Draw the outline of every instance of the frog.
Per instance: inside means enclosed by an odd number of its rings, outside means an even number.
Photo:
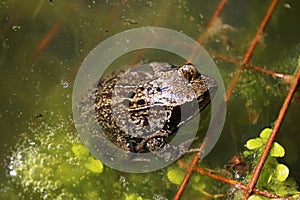
[[[166,160],[170,160],[172,156],[179,157],[186,152],[185,144],[175,145],[170,144],[180,127],[184,125],[196,116],[210,104],[211,98],[215,95],[218,85],[216,81],[208,76],[200,73],[193,64],[187,63],[180,66],[164,62],[152,62],[141,66],[137,66],[124,70],[117,71],[110,76],[105,76],[100,79],[97,85],[95,93],[94,108],[99,125],[106,136],[113,144],[125,151],[139,154],[151,152],[158,157]]]

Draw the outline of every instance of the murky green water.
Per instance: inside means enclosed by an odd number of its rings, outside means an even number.
[[[78,68],[91,49],[107,38],[124,30],[146,26],[157,26],[177,30],[197,40],[205,28],[219,1],[96,1],[57,1],[36,0],[20,1],[9,0],[0,4],[0,45],[0,100],[0,125],[1,129],[0,140],[0,199],[30,199],[38,199],[42,197],[50,199],[142,199],[172,199],[178,186],[168,180],[167,174],[170,170],[178,168],[176,164],[156,172],[145,174],[130,174],[116,171],[105,166],[102,174],[96,173],[85,167],[86,160],[76,159],[71,149],[75,145],[80,143],[73,124],[69,119],[72,114],[71,105],[72,87]],[[223,167],[231,156],[244,150],[244,144],[249,138],[257,136],[263,128],[271,125],[276,118],[288,90],[288,85],[283,81],[258,72],[245,70],[229,102],[225,126],[220,139],[214,150],[205,158],[204,163],[214,168]],[[298,12],[300,3],[296,1],[280,1],[276,8],[266,29],[250,60],[252,64],[282,73],[294,73],[300,52],[299,37],[300,33]],[[204,46],[207,50],[223,54],[241,61],[271,1],[249,1],[232,0],[227,3],[221,15],[216,33],[207,35]],[[286,156],[280,161],[289,166],[292,175],[300,181],[299,133],[300,102],[299,91],[292,102],[277,139],[286,148]],[[204,197],[203,188],[205,183],[217,186],[206,192],[218,193],[219,185],[210,179],[195,176],[185,193],[184,199],[192,199]],[[231,63],[215,59],[227,88],[237,66]],[[134,54],[129,61],[120,59],[119,64],[130,64],[136,61],[165,61],[161,54],[152,56],[142,55],[134,61]],[[19,159],[19,166],[20,171],[17,175],[9,169],[11,156]],[[11,152],[22,152],[19,157]],[[40,166],[31,171],[32,166]]]

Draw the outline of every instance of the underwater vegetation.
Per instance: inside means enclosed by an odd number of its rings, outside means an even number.
[[[7,182],[1,182],[0,199],[10,198],[15,199],[110,199],[108,198],[131,200],[154,199],[167,199],[172,198],[172,193],[169,193],[180,184],[185,174],[185,168],[176,163],[164,169],[154,173],[138,174],[120,173],[102,164],[101,161],[95,159],[81,143],[72,124],[72,118],[64,118],[51,112],[38,119],[33,119],[29,124],[28,131],[24,133],[15,147],[11,149],[11,153],[7,160]],[[297,183],[289,174],[289,168],[285,165],[279,162],[277,158],[285,156],[285,150],[283,146],[275,142],[257,184],[257,188],[282,196],[289,196],[299,194]],[[225,184],[205,176],[195,173],[190,180],[190,185],[187,190],[190,197],[199,196],[205,196],[209,199],[221,198],[240,199],[244,191],[232,188]],[[244,174],[239,171],[221,167],[211,171],[223,174],[230,178],[239,180],[246,184],[251,176],[252,170],[261,154],[272,129],[266,128],[260,133],[259,137],[250,139],[245,143],[246,150],[240,154],[243,158],[247,166],[247,170]],[[250,200],[268,199],[269,198],[253,195]],[[184,156],[184,162],[190,162],[191,156]],[[205,162],[199,166],[210,167]],[[161,194],[161,186],[165,192]]]

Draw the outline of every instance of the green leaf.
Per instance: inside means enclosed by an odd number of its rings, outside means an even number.
[[[251,139],[247,141],[246,146],[249,150],[254,150],[252,149],[260,148],[263,144],[262,140],[259,138],[254,138],[256,139]]]
[[[204,190],[206,188],[206,184],[204,183],[199,183],[197,184],[193,183],[192,186],[193,189],[197,191],[201,191],[200,192]]]
[[[247,199],[250,200],[263,200],[260,196],[256,195],[252,195]]]
[[[274,143],[271,149],[270,154],[271,156],[276,157],[283,157],[285,155],[285,151],[284,149],[279,143],[275,142]]]
[[[85,159],[89,156],[89,152],[83,145],[79,144],[76,144],[72,146],[71,149],[73,153],[74,153],[77,158],[81,159]]]
[[[192,186],[193,189],[201,192],[202,191],[206,188],[206,185],[203,181],[202,183],[200,182],[201,178],[202,177],[198,174],[194,174],[196,175],[193,175],[190,182],[191,182]]]
[[[144,199],[140,196],[135,195],[137,194],[131,194],[127,196],[126,196],[125,200],[141,200]]]
[[[179,185],[182,181],[184,177],[185,173],[184,175],[184,172],[179,169],[170,169],[167,174],[168,179],[173,183]]]
[[[260,138],[267,140],[270,136],[272,132],[272,129],[268,128],[265,128],[260,134]]]
[[[85,165],[86,168],[93,172],[98,173],[102,173],[103,171],[103,165],[101,161],[96,159],[91,156],[88,159],[86,164]]]
[[[282,182],[286,180],[286,179],[289,175],[289,168],[283,164],[278,164],[276,168],[276,176],[277,180],[278,180]]]

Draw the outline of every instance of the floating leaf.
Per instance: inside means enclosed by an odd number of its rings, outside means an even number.
[[[271,149],[270,154],[271,156],[276,157],[283,157],[285,155],[285,151],[284,149],[279,143],[275,142],[274,143]]]
[[[179,185],[182,181],[184,177],[185,173],[184,175],[184,172],[179,169],[170,169],[167,174],[168,179],[173,183]]]
[[[144,199],[140,196],[138,196],[134,194],[129,194],[131,195],[126,196],[125,200],[141,200]]]
[[[88,159],[86,164],[85,165],[86,168],[93,172],[98,173],[102,173],[103,171],[103,165],[101,161],[99,160],[97,160],[91,156]]]
[[[196,183],[192,184],[192,187],[193,189],[201,192],[202,191],[206,188],[206,184],[205,183],[201,183],[195,184]]]
[[[247,199],[250,200],[263,200],[260,196],[256,195],[252,195]]]
[[[251,139],[247,141],[246,146],[249,150],[255,149],[261,147],[263,144],[262,140],[259,138],[254,138],[256,139]]]
[[[276,176],[277,180],[281,181],[281,182],[285,181],[289,174],[289,168],[283,164],[278,164],[276,168]]]
[[[202,191],[206,188],[206,184],[202,182],[202,183],[200,182],[201,178],[202,177],[198,174],[196,174],[192,176],[191,181],[192,187],[193,189],[198,191]]]
[[[75,144],[77,145],[73,145],[71,148],[72,152],[74,153],[77,158],[82,159],[87,158],[89,156],[89,152],[84,146],[80,144]]]
[[[243,152],[243,157],[247,157],[253,155],[253,152],[247,150]]]
[[[260,138],[267,140],[270,136],[272,132],[272,129],[268,128],[265,128],[260,134]]]

